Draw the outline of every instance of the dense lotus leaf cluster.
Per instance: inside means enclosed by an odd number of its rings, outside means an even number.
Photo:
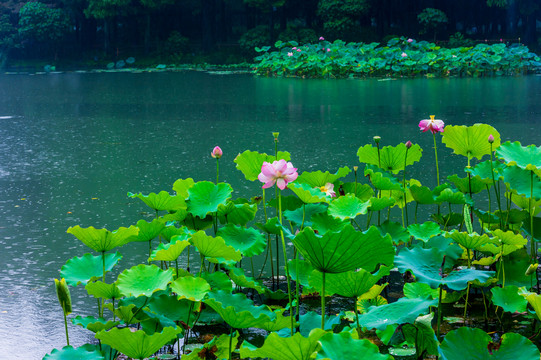
[[[284,190],[261,188],[261,192],[236,198],[229,183],[178,179],[168,191],[147,194],[127,193],[155,211],[155,219],[112,231],[75,225],[66,231],[95,252],[67,259],[56,282],[65,320],[73,309],[68,305],[69,287],[82,287],[97,300],[96,316],[72,317],[72,323],[95,334],[96,342],[75,349],[69,345],[44,356],[48,359],[114,359],[121,354],[136,359],[145,359],[159,351],[173,353],[180,359],[225,358],[314,359],[392,359],[388,346],[413,347],[419,360],[430,354],[445,359],[487,358],[497,354],[497,359],[540,359],[539,349],[525,336],[513,333],[506,322],[499,341],[480,329],[464,327],[441,334],[440,329],[446,304],[464,304],[465,322],[474,297],[484,304],[485,317],[517,312],[533,321],[535,336],[541,317],[541,296],[536,293],[538,287],[536,243],[541,236],[541,219],[536,216],[541,205],[539,147],[509,142],[501,144],[497,130],[486,124],[448,127],[431,135],[464,158],[465,170],[449,176],[435,188],[408,177],[409,169],[422,160],[422,147],[410,144],[380,146],[381,139],[358,148],[359,166],[340,168],[336,171],[297,172],[290,153],[276,149],[274,156],[247,150],[233,160],[246,181],[257,181],[262,168],[279,164],[289,172],[267,171],[263,183],[282,177]],[[136,242],[148,243],[148,262],[111,273],[121,258],[121,248]],[[224,334],[208,336],[207,342],[188,349],[184,345],[194,340],[193,329],[212,324]],[[390,274],[407,279],[398,302],[387,294]],[[328,299],[350,299],[338,314],[326,312]],[[257,347],[246,339],[246,329],[256,328],[265,335]],[[321,311],[312,310],[305,305],[306,297],[320,297]],[[254,269],[252,258],[264,259],[263,269]],[[380,348],[364,338],[370,335],[380,337]],[[227,161],[227,151],[221,153],[221,161]],[[289,287],[285,293],[284,274]]]
[[[490,76],[513,75],[535,72],[541,67],[540,58],[522,44],[479,44],[473,47],[446,48],[426,41],[418,41],[402,37],[391,39],[387,44],[373,43],[346,43],[341,40],[330,42],[323,40],[313,44],[299,44],[293,41],[285,42],[279,41],[272,47],[255,48],[261,54],[255,58],[255,73],[267,76],[293,76],[318,78],[323,77],[333,77],[337,78],[352,77],[387,76],[433,76],[437,77],[460,76]]]

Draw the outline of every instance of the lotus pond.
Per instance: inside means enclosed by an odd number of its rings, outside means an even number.
[[[53,74],[46,76],[3,76],[2,118],[4,135],[2,175],[5,219],[2,228],[4,293],[1,327],[4,353],[16,359],[19,353],[13,333],[28,347],[43,344],[36,353],[30,349],[20,358],[90,358],[114,358],[117,351],[133,358],[175,357],[188,337],[201,345],[187,345],[183,358],[202,358],[345,359],[362,353],[368,359],[389,359],[389,346],[415,348],[420,358],[438,354],[447,359],[464,359],[469,355],[538,358],[539,298],[536,292],[535,247],[527,239],[538,236],[539,162],[535,124],[538,111],[534,94],[541,92],[539,78],[466,80],[346,81],[303,81],[189,73],[181,74]],[[420,132],[418,122],[433,112],[447,123],[443,133]],[[210,154],[216,144],[224,151],[219,161]],[[72,348],[67,346],[63,309]]]

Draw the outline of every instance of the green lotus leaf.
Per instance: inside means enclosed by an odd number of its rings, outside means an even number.
[[[364,299],[358,300],[356,304],[359,314],[363,314],[367,313],[370,308],[374,306],[375,307],[384,305],[388,304],[387,300],[383,297],[379,295],[372,299]]]
[[[266,306],[256,306],[243,293],[232,294],[228,292],[220,291],[212,291],[203,302],[212,308],[232,327],[238,329],[253,327],[257,327],[261,324],[274,320],[277,316]]]
[[[410,235],[414,237],[415,239],[420,240],[424,242],[428,241],[429,239],[441,233],[441,228],[437,223],[430,221],[420,224],[415,224],[409,225],[407,229]]]
[[[225,263],[238,262],[242,257],[241,252],[226,244],[223,238],[219,237],[214,237],[206,235],[204,231],[199,231],[191,236],[191,241],[192,243],[204,257],[208,258],[211,262]]]
[[[476,176],[461,178],[456,175],[451,175],[453,176],[448,176],[449,181],[451,181],[459,191],[465,194],[470,193],[475,194],[487,189],[487,184],[490,185],[492,184],[492,179],[483,180],[480,176]]]
[[[413,283],[405,283],[403,288],[403,292],[405,297],[410,299],[417,298],[426,298],[427,296],[433,299],[439,299],[439,289],[432,289],[428,284],[419,282],[415,282]],[[447,293],[444,289],[442,293]]]
[[[212,291],[216,291],[221,290],[231,292],[233,288],[233,285],[231,280],[225,273],[221,272],[216,272],[210,273],[206,272],[202,272],[201,277],[208,281]]]
[[[447,203],[454,204],[472,204],[472,202],[470,198],[464,194],[458,191],[454,191],[450,189],[447,188],[442,191],[435,199],[436,203],[449,202]]]
[[[352,194],[347,194],[349,195],[341,196],[331,202],[328,209],[328,214],[336,218],[343,220],[349,219],[353,219],[357,216],[362,214],[366,214],[369,206],[370,202],[361,200]]]
[[[313,311],[308,311],[300,316],[300,320],[299,331],[302,336],[309,337],[314,329],[321,331],[321,315]],[[341,315],[331,315],[329,316],[325,316],[324,327],[324,331],[331,331],[340,324],[341,320]],[[286,329],[281,332],[281,335],[290,334],[290,329]]]
[[[454,242],[459,244],[467,249],[474,250],[478,249],[482,246],[492,241],[487,234],[480,235],[474,232],[475,233],[470,234],[466,232],[460,232],[456,230],[451,231],[453,232],[446,232],[444,236],[452,239]]]
[[[346,220],[344,220],[330,216],[327,212],[320,213],[314,214],[311,218],[311,227],[319,232],[319,234],[323,234],[329,231],[339,232],[347,225],[350,223]]]
[[[168,225],[170,226],[167,226],[162,230],[160,235],[165,239],[168,241],[171,241],[172,237],[176,235],[190,235],[191,233],[186,227],[182,227],[178,228],[172,225]]]
[[[395,201],[395,199],[386,197],[378,198],[374,197],[370,198],[370,203],[369,210],[373,212],[382,210],[390,206],[394,205]]]
[[[276,160],[275,156],[271,156],[264,153],[260,153],[248,150],[245,150],[242,154],[238,154],[234,161],[237,165],[236,164],[236,168],[242,172],[247,180],[252,181],[258,180],[258,176],[261,172],[263,162],[272,162]],[[284,152],[278,151],[278,160],[283,159],[289,162],[290,158],[290,154],[288,152]]]
[[[325,202],[329,202],[330,198],[318,187],[313,187],[306,183],[302,183],[295,182],[288,184],[288,189],[289,189],[298,196],[301,201],[306,204],[313,203]]]
[[[150,223],[143,220],[139,220],[136,225],[139,230],[137,237],[132,241],[142,242],[146,242],[151,240],[157,237],[162,231],[166,227],[162,220],[158,219],[154,219]]]
[[[309,287],[309,281],[310,277],[315,270],[313,266],[307,261],[298,259],[293,259],[288,262],[289,266],[290,276],[294,281],[298,281],[301,285],[305,287]]]
[[[290,316],[284,316],[283,314],[287,309],[278,309],[274,311],[276,318],[269,322],[259,324],[258,328],[265,330],[269,332],[273,332],[290,327],[291,325],[291,320]]]
[[[113,312],[117,318],[123,321],[126,325],[137,324],[142,320],[138,317],[142,315],[140,312],[136,314],[138,309],[135,304],[130,304],[126,306],[119,306],[113,307],[113,303],[107,303],[103,306]]]
[[[450,269],[455,265],[456,261],[462,257],[464,250],[457,244],[453,243],[451,239],[450,239],[440,235],[430,238],[426,243],[425,248],[434,248],[438,249],[441,254],[446,256],[445,269],[446,271]]]
[[[475,328],[462,327],[458,329],[451,331],[446,335],[440,346],[439,350],[442,360],[457,360],[470,359],[474,353],[477,360],[514,360],[518,358],[523,359],[536,359],[540,357],[539,349],[529,340],[521,335],[514,333],[507,333],[502,336],[500,345],[491,346],[492,338],[482,330]]]
[[[540,217],[534,216],[532,220],[533,222],[534,238],[537,242],[541,241],[541,219]],[[531,232],[530,225],[529,221],[525,221],[522,225],[522,229],[526,235],[531,237]]]
[[[541,320],[541,295],[533,293],[532,293],[526,296],[526,298],[527,302],[532,306],[536,314],[538,319]]]
[[[245,226],[246,224],[254,219],[257,212],[257,205],[248,203],[236,204],[230,201],[225,205],[220,204],[218,207],[218,217],[221,223],[236,224],[236,225]]]
[[[328,171],[324,172],[320,171],[308,172],[304,172],[298,176],[296,182],[308,184],[311,188],[318,188],[323,186],[329,183],[335,183],[339,179],[348,175],[352,171],[346,166],[338,169],[336,173],[332,174]]]
[[[293,242],[305,259],[309,260],[313,267],[319,271],[329,273],[339,273],[362,268],[368,271],[373,271],[378,264],[392,265],[395,252],[390,236],[383,237],[375,227],[370,228],[364,232],[357,232],[351,225],[347,225],[340,233],[328,232],[321,236],[316,235],[311,228],[306,228],[295,236]]]
[[[503,258],[503,268],[499,262],[495,263],[499,273],[498,284],[503,285],[504,278],[503,277],[505,272],[505,286],[513,285],[519,287],[525,287],[530,288],[532,281],[535,283],[535,274],[528,276],[525,273],[531,263],[530,256],[526,250],[527,249],[522,248]]]
[[[193,301],[201,301],[206,295],[210,290],[210,285],[206,280],[202,278],[189,276],[181,277],[172,282],[170,286],[173,292],[177,294],[179,299],[187,299]]]
[[[501,163],[502,162],[494,161],[487,160],[480,163],[478,163],[475,167],[471,168],[466,168],[465,171],[470,173],[475,177],[479,176],[484,182],[492,182],[492,178],[494,175],[494,181],[498,181],[503,176],[502,172],[506,165]]]
[[[374,275],[363,269],[334,274],[328,274],[326,278],[326,292],[340,295],[346,297],[352,297],[356,298],[366,293],[384,276],[389,274],[389,269],[385,268],[388,272],[380,271]],[[313,284],[312,286],[319,289],[322,286]]]
[[[409,188],[411,194],[415,201],[416,201],[420,204],[433,204],[437,203],[436,198],[434,194],[431,189],[425,186],[420,186],[414,185]]]
[[[182,209],[162,215],[161,218],[164,222],[165,223],[180,223],[184,222],[186,218],[190,215],[187,210],[188,209]]]
[[[188,198],[188,189],[190,189],[195,183],[195,182],[192,178],[188,178],[186,179],[179,179],[174,182],[173,186],[173,190],[176,192],[177,196],[179,196],[184,199]]]
[[[173,280],[173,269],[169,269],[165,271],[154,265],[147,265],[141,264],[125,270],[118,276],[117,285],[120,292],[124,295],[137,297],[142,296],[146,296],[150,297],[154,292],[166,289],[168,284]]]
[[[229,275],[232,281],[238,286],[242,288],[250,288],[256,290],[260,294],[264,293],[268,290],[263,284],[261,280],[257,280],[252,277],[247,276],[242,268],[234,267],[229,267]]]
[[[367,165],[364,171],[364,175],[369,178],[370,181],[375,188],[379,190],[402,190],[402,184],[394,177],[390,174],[386,172],[382,172],[376,167],[371,166]]]
[[[195,216],[202,218],[204,218],[207,214],[217,212],[219,204],[225,205],[228,199],[230,198],[233,191],[231,185],[224,183],[215,184],[207,181],[196,182],[188,191],[189,195],[188,211]]]
[[[496,151],[496,156],[505,161],[509,167],[515,165],[525,170],[537,170],[541,168],[541,147],[536,147],[535,145],[521,146],[520,142],[511,142],[507,141],[500,146]]]
[[[104,330],[108,330],[120,324],[120,321],[108,321],[103,318],[97,318],[90,316],[84,317],[80,316],[76,316],[76,317],[72,319],[72,324],[79,325],[95,333]]]
[[[441,270],[441,266],[443,258],[443,254],[437,248],[425,249],[417,247],[411,250],[406,248],[402,249],[395,259],[395,263],[400,272],[404,273],[409,270],[414,274],[417,280],[429,284],[432,288],[436,288],[443,284],[454,290],[461,290],[467,287],[468,282],[478,280],[482,283],[486,282],[495,275],[493,271],[485,271],[470,269],[465,269],[457,271],[451,271],[446,277],[442,277]]]
[[[184,219],[184,224],[186,225],[189,230],[194,231],[204,230],[212,227],[214,222],[214,217],[210,214],[203,218],[201,218],[197,216],[195,216],[190,213],[188,213],[185,220]]]
[[[502,307],[504,311],[513,313],[516,312],[526,312],[528,301],[524,296],[519,295],[518,291],[519,291],[518,287],[512,285],[508,285],[502,288],[497,287],[491,288],[492,298],[492,302],[497,306]]]
[[[510,193],[506,192],[505,196],[507,198],[511,197],[511,201],[520,208],[527,211],[528,213],[533,212],[534,216],[541,212],[541,200],[533,201],[532,200],[530,204],[530,199],[527,197],[523,195],[514,194],[510,197]],[[530,208],[530,210],[527,209]]]
[[[447,228],[460,225],[464,220],[464,215],[461,213],[452,212],[446,215],[444,215],[432,214],[431,217],[433,220],[442,226],[446,228]]]
[[[535,200],[541,199],[541,180],[536,174],[529,170],[525,170],[517,166],[511,166],[504,169],[503,172],[504,181],[511,189],[516,190],[518,194],[523,195],[529,198],[531,197]]]
[[[384,330],[388,325],[395,324],[413,323],[419,315],[428,312],[430,306],[437,306],[438,300],[425,298],[416,298],[412,299],[404,298],[400,298],[399,300],[393,303],[369,308],[367,312],[359,317],[359,321],[360,325],[369,329],[375,328],[379,330]]]
[[[267,243],[265,236],[253,228],[246,228],[238,226],[232,224],[228,224],[218,230],[217,235],[221,237],[225,242],[225,244],[234,248],[235,249],[240,251],[243,256],[250,257],[261,254],[265,250]]]
[[[389,354],[380,354],[377,346],[373,344],[368,340],[362,339],[364,340],[353,339],[351,333],[347,332],[342,332],[337,334],[331,333],[327,333],[320,338],[321,348],[318,352],[316,359],[347,359],[370,360],[388,360],[393,359]]]
[[[191,327],[197,318],[197,312],[198,306],[194,306],[194,302],[184,299],[180,300],[174,295],[162,294],[159,296],[153,296],[148,303],[148,309],[154,313],[166,317],[172,321],[176,322],[181,321],[187,324]]]
[[[345,194],[353,194],[358,198],[361,200],[366,201],[370,199],[374,194],[374,190],[372,188],[369,184],[351,183],[345,183],[341,185],[343,190]]]
[[[170,211],[175,211],[183,209],[186,209],[186,203],[184,198],[179,196],[174,196],[165,191],[162,191],[157,194],[155,193],[151,193],[147,195],[143,195],[142,193],[135,194],[135,193],[128,192],[128,196],[132,198],[138,198],[144,202],[148,206],[156,211],[161,211],[165,210]]]
[[[492,231],[491,236],[493,236],[492,241],[495,245],[499,246],[503,246],[503,255],[507,255],[514,251],[523,247],[527,244],[528,240],[520,234],[516,234],[512,231],[503,231],[499,229]]]
[[[258,348],[244,341],[240,349],[240,354],[241,358],[267,358],[275,360],[311,360],[320,346],[317,339],[322,335],[319,331],[315,331],[307,338],[303,337],[300,333],[295,333],[294,336],[286,337],[281,337],[276,333],[272,333],[266,338],[262,347]]]
[[[433,330],[431,324],[434,314],[433,312],[431,314],[420,316],[415,320],[414,324],[405,324],[402,328],[402,332],[406,341],[411,344],[416,344],[416,352],[417,356],[425,357],[422,354],[438,355],[438,347],[439,343]]]
[[[99,351],[95,350],[89,351],[84,347],[80,347],[76,349],[71,346],[64,346],[61,350],[53,349],[50,354],[46,354],[43,358],[43,360],[71,360],[75,359],[82,360],[104,360],[103,355]]]
[[[382,236],[389,234],[391,237],[394,244],[405,243],[409,241],[410,237],[409,233],[407,232],[405,228],[401,226],[398,222],[394,222],[384,221],[380,226],[376,226],[379,230]]]
[[[121,353],[129,357],[142,360],[154,354],[166,344],[177,337],[178,334],[182,332],[182,328],[165,327],[162,332],[156,332],[150,336],[142,330],[133,331],[129,328],[118,329],[114,328],[108,331],[102,331],[96,334],[96,338],[103,343],[108,345],[117,350]]]
[[[162,243],[158,245],[157,249],[153,250],[150,259],[152,261],[173,261],[177,260],[186,247],[190,245],[190,240],[179,240],[185,235],[175,235],[170,243]]]
[[[201,347],[193,349],[191,353],[187,355],[183,354],[181,358],[183,360],[200,360],[207,357],[205,354],[211,354],[210,357],[217,359],[227,359],[229,355],[229,349],[231,345],[232,351],[235,351],[238,343],[239,333],[235,331],[231,338],[230,334],[223,334],[218,337],[215,336],[212,340],[206,343]]]
[[[380,194],[381,198],[390,198],[394,199],[394,203],[393,207],[397,206],[402,209],[405,205],[405,202],[409,203],[415,200],[409,190],[409,187],[414,185],[419,186],[421,185],[419,181],[415,179],[406,180],[406,189],[408,189],[404,194],[403,189],[399,191],[395,190],[382,190]]]
[[[76,286],[80,284],[86,285],[90,281],[94,279],[101,278],[103,275],[103,260],[102,256],[94,256],[88,252],[81,257],[75,257],[67,261],[65,265],[63,265],[60,272],[61,277],[65,278],[67,283],[71,286]],[[105,263],[105,271],[109,273],[122,257],[121,253],[117,252],[104,255]]]
[[[67,232],[75,236],[76,237],[87,246],[97,252],[105,252],[113,249],[113,248],[122,246],[136,238],[138,234],[138,228],[134,226],[130,226],[129,228],[122,227],[112,232],[106,229],[96,229],[93,227],[83,228],[78,225],[68,228]]]
[[[300,208],[304,205],[302,201],[295,195],[285,196],[282,195],[281,198],[282,211],[292,211]],[[271,207],[277,209],[279,206],[278,198],[273,198],[273,199],[267,202],[267,207]]]
[[[420,160],[422,153],[421,147],[417,144],[412,145],[409,151],[404,143],[401,143],[396,146],[385,146],[378,151],[378,148],[368,144],[359,148],[357,154],[360,162],[380,167],[380,168],[397,174],[400,170],[404,170],[404,165],[409,166]],[[406,152],[407,154],[407,160],[406,157]]]
[[[294,210],[287,210],[283,212],[285,218],[290,221],[298,225],[299,226],[304,223],[304,227],[311,226],[311,216],[319,213],[323,213],[328,210],[326,204],[306,204]]]
[[[105,283],[101,281],[94,281],[96,282],[91,282],[86,285],[85,288],[87,290],[88,294],[94,296],[95,298],[112,299],[119,299],[122,295],[117,287],[115,283],[109,284]]]
[[[500,144],[500,136],[497,130],[491,126],[486,124],[475,124],[471,126],[446,126],[443,134],[442,141],[446,146],[454,150],[455,154],[466,156],[469,159],[476,158],[481,160],[484,155],[489,155],[492,149],[496,149]],[[494,141],[492,145],[488,142],[488,138],[491,134],[494,138]]]
[[[270,234],[279,235],[280,235],[281,231],[281,228],[280,223],[278,217],[274,217],[269,219],[268,220],[265,224],[257,223],[256,226],[266,233]]]

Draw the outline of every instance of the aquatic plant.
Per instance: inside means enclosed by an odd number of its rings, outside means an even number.
[[[390,359],[362,337],[376,334],[387,344],[397,345],[404,341],[415,348],[418,360],[429,353],[447,359],[464,358],[467,351],[507,359],[508,352],[519,352],[538,359],[540,351],[522,335],[506,333],[500,343],[491,341],[481,329],[462,328],[442,334],[444,305],[465,301],[464,319],[466,323],[472,296],[482,297],[486,319],[492,310],[505,328],[503,313],[520,312],[535,325],[531,335],[536,336],[541,312],[541,297],[534,292],[538,289],[536,243],[541,233],[538,211],[541,206],[539,148],[508,142],[500,144],[500,134],[490,125],[446,126],[432,117],[420,124],[421,129],[443,134],[442,143],[467,160],[464,173],[441,177],[448,180],[432,188],[406,177],[406,169],[421,161],[422,148],[412,142],[383,146],[379,135],[372,144],[359,146],[357,154],[367,181],[358,181],[359,166],[341,167],[336,171],[303,171],[299,176],[289,153],[278,151],[278,133],[273,133],[275,155],[246,150],[233,160],[246,179],[263,183],[261,196],[237,198],[230,184],[217,181],[195,181],[191,178],[174,180],[171,194],[167,190],[149,194],[127,193],[153,210],[156,218],[112,231],[74,225],[67,231],[97,253],[72,257],[60,269],[61,281],[55,281],[64,317],[68,345],[69,287],[83,285],[88,295],[97,299],[97,316],[75,316],[71,322],[88,330],[100,342],[75,349],[68,346],[44,356],[49,360],[72,357],[115,359],[120,353],[136,359],[147,358],[161,349],[172,353],[176,343],[176,357],[184,359],[265,357],[275,359],[307,359],[351,356],[352,351],[369,359]],[[135,242],[149,243],[144,263],[120,270],[121,248]],[[193,331],[204,325],[214,326],[215,334],[190,352],[185,346],[194,340]],[[413,201],[416,206],[414,221],[395,216],[392,206],[404,210]],[[271,271],[254,269],[253,258],[263,257],[270,255]],[[249,328],[261,329],[260,347],[246,341]],[[328,298],[334,305],[337,298],[351,299],[335,313],[328,312]],[[287,288],[279,288],[279,257],[283,257]],[[484,201],[492,187],[498,200],[497,211]],[[306,299],[319,296],[321,311],[315,313]],[[390,286],[406,296],[393,302],[387,290]],[[405,286],[397,290],[393,276],[404,276]],[[216,147],[210,154],[217,159],[223,154]],[[274,197],[264,193],[266,188],[275,187]],[[418,220],[419,204],[426,210]],[[432,215],[429,210],[436,205],[440,207]],[[276,260],[271,250],[276,245]]]

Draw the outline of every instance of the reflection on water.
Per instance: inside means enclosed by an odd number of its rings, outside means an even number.
[[[425,148],[422,161],[411,168],[411,173],[429,186],[435,185],[431,134],[419,134],[418,121],[433,113],[450,124],[488,123],[499,129],[503,140],[520,140],[523,144],[540,143],[537,128],[541,118],[541,77],[489,79],[421,79],[388,81],[366,80],[312,80],[255,78],[249,75],[221,76],[196,72],[147,74],[96,74],[0,75],[0,279],[0,359],[39,359],[53,348],[65,345],[63,317],[56,298],[53,282],[63,264],[70,258],[91,251],[65,231],[74,225],[115,228],[134,224],[146,211],[143,204],[126,196],[128,191],[145,193],[170,189],[175,179],[191,177],[198,180],[214,179],[215,161],[208,155],[217,144],[225,151],[220,166],[220,178],[233,184],[235,196],[259,194],[259,184],[247,182],[235,168],[234,157],[246,149],[274,152],[271,132],[280,131],[280,148],[291,152],[293,164],[301,171],[324,170],[336,171],[337,167],[358,165],[357,147],[371,142],[374,135],[381,135],[383,146],[409,140]],[[96,314],[96,303],[86,298],[84,288],[72,288],[74,314],[83,316]],[[124,255],[119,270],[145,260],[146,244],[131,244],[119,250]],[[440,169],[444,177],[466,164],[464,159],[453,155],[442,145]],[[76,346],[91,340],[89,332],[70,324],[71,343]]]

